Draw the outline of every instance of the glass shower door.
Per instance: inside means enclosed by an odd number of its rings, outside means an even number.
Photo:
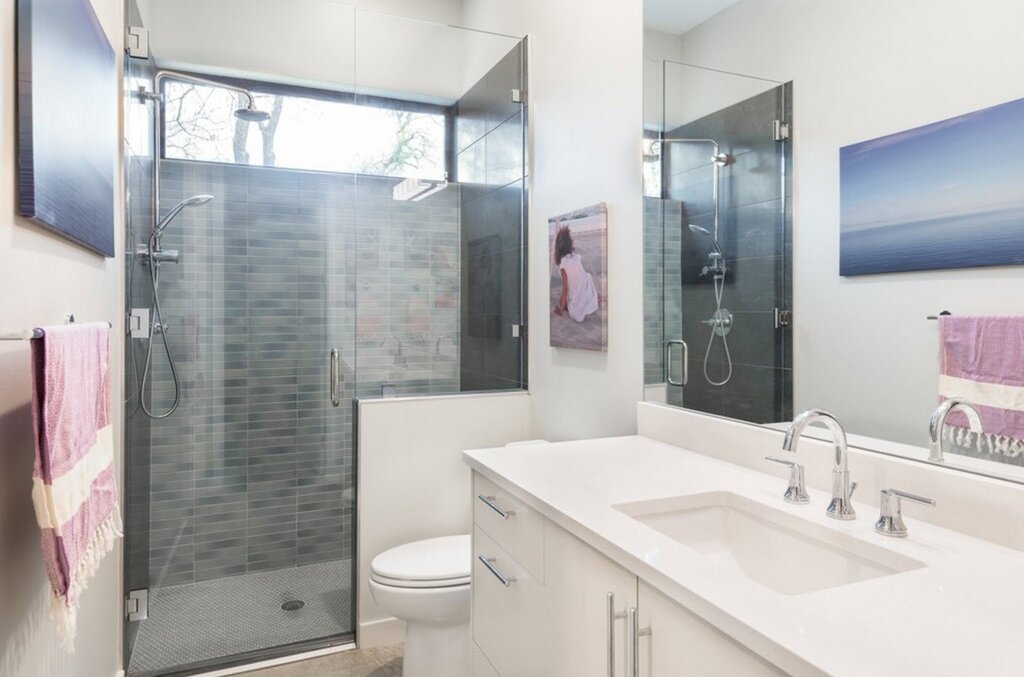
[[[791,235],[790,144],[785,131],[791,123],[790,84],[664,61],[663,120],[660,137],[661,187],[660,214],[662,223],[665,362],[683,357],[670,341],[684,341],[688,349],[688,380],[682,385],[678,362],[668,376],[667,399],[670,404],[759,423],[787,420],[791,415],[791,340],[788,326],[792,295],[789,264]]]

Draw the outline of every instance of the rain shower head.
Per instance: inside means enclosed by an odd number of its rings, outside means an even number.
[[[186,198],[173,207],[159,222],[153,231],[153,236],[159,238],[163,231],[167,226],[184,208],[198,206],[206,203],[214,199],[214,195],[204,194],[200,194]]]
[[[249,122],[262,122],[270,120],[271,116],[270,113],[258,109],[251,103],[249,107],[244,108],[240,108],[234,111],[234,114],[238,119]]]

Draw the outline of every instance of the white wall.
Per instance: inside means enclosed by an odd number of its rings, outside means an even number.
[[[371,560],[382,551],[415,540],[470,532],[472,521],[471,476],[469,468],[462,460],[462,450],[498,446],[532,437],[530,397],[525,391],[491,394],[364,400],[358,404],[358,587],[359,645],[364,648],[401,641],[403,625],[383,612],[370,596],[368,582]]]
[[[455,101],[513,46],[509,40],[451,28],[461,19],[461,0],[360,0],[351,4],[326,0],[196,0],[139,0],[143,20],[150,31],[151,47],[160,67],[229,75],[330,89],[421,100],[447,104]]]
[[[1020,314],[1024,295],[1024,271],[1019,267],[924,272],[844,278],[838,276],[839,234],[838,150],[841,146],[911,128],[1024,96],[1024,81],[1020,77],[1020,26],[1024,24],[1024,4],[1010,0],[992,0],[981,3],[964,0],[864,0],[855,3],[802,0],[745,0],[685,35],[683,52],[686,62],[757,76],[794,81],[795,208],[794,213],[794,386],[796,411],[813,405],[833,410],[853,432],[900,441],[921,443],[936,395],[937,326],[924,318],[944,309],[964,315]]]
[[[0,676],[44,675],[67,677],[107,677],[119,670],[121,631],[120,598],[121,547],[108,554],[81,599],[76,654],[70,655],[64,651],[48,613],[51,593],[40,552],[40,539],[30,496],[33,453],[28,342],[0,342],[0,567]],[[18,217],[16,201],[15,0],[0,0],[0,183],[0,333],[62,322],[64,312],[74,312],[78,320],[110,321],[116,329],[122,322],[122,211],[120,197],[115,211],[117,258],[106,260]],[[118,56],[122,49],[122,0],[93,0],[94,7]],[[115,330],[112,349],[114,407],[122,400],[123,337]],[[115,416],[115,446],[120,476],[121,419]]]
[[[529,37],[529,107],[530,203],[529,226],[529,382],[538,427],[545,439],[556,440],[623,434],[635,430],[634,405],[643,396],[641,135],[642,131],[643,32],[641,0],[521,0],[465,0],[464,26]],[[549,347],[548,217],[604,201],[609,207],[609,333],[607,354]]]

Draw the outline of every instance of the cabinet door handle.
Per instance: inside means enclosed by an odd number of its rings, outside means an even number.
[[[630,677],[640,677],[639,645],[640,637],[651,635],[651,627],[640,629],[639,624],[638,613],[636,607],[630,607],[628,611],[628,624],[630,635],[630,652],[629,661],[631,666]]]
[[[614,593],[608,591],[607,596],[607,673],[608,677],[615,677],[615,621],[626,617],[626,611],[616,612],[615,607]]]
[[[477,498],[499,515],[503,520],[507,520],[514,516],[515,512],[511,510],[503,510],[497,506],[495,502],[496,498],[495,496],[486,496],[482,494]]]
[[[478,558],[481,563],[499,580],[504,587],[509,587],[516,581],[516,577],[507,576],[503,575],[494,565],[496,558],[489,558],[481,554]]]

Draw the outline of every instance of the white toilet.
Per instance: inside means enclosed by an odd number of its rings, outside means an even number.
[[[467,534],[417,541],[396,547],[378,555],[372,560],[369,586],[373,597],[384,611],[407,623],[403,662],[403,677],[470,677],[470,624],[471,537]]]

